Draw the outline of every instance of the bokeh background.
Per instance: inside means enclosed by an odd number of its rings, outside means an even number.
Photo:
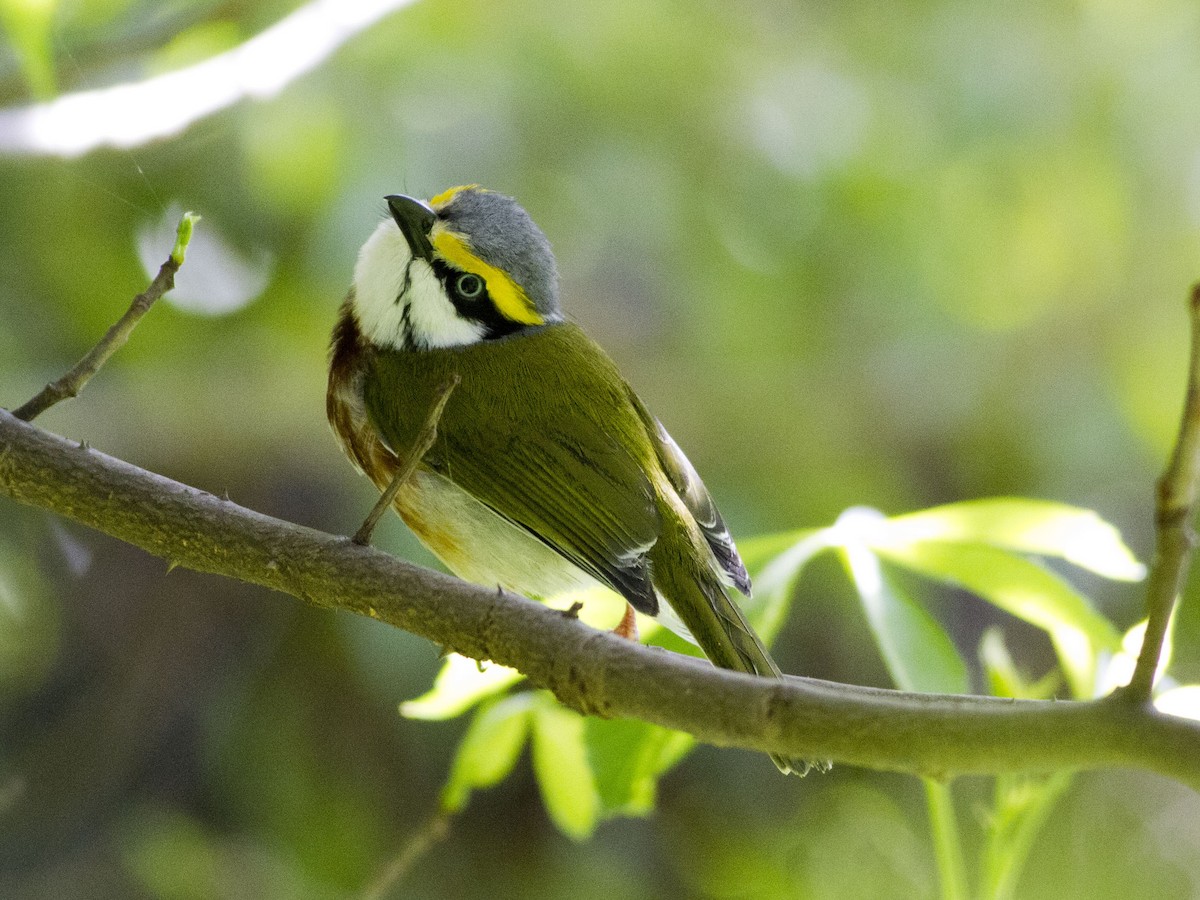
[[[1028,495],[1090,506],[1118,525],[1143,559],[1151,546],[1152,485],[1174,433],[1187,350],[1186,294],[1200,270],[1200,7],[1190,0],[743,2],[423,0],[384,18],[273,97],[236,104],[163,141],[81,156],[0,157],[0,405],[15,407],[89,348],[166,255],[180,209],[204,215],[176,296],[152,310],[130,343],[77,400],[57,406],[40,425],[272,515],[348,534],[375,497],[339,454],[323,417],[326,340],[359,246],[384,214],[383,196],[474,182],[517,196],[547,233],[558,255],[567,311],[606,347],[703,473],[738,536],[827,524],[853,504],[893,513],[975,496]],[[395,706],[428,688],[439,648],[376,623],[307,608],[291,598],[181,570],[56,518],[0,500],[0,893],[7,897],[353,897],[374,881],[432,814],[463,722],[405,722]],[[850,770],[785,782],[756,754],[701,747],[663,782],[655,816],[607,823],[585,844],[567,840],[547,820],[526,761],[505,784],[480,794],[395,889],[403,897],[933,897],[938,892],[921,787],[915,779]],[[297,3],[0,0],[0,105],[15,106],[165,72],[230,49],[295,10]],[[1200,798],[1146,773],[1082,775],[1033,849],[1021,897],[1200,897]],[[888,683],[855,602],[833,562],[806,575],[776,653],[786,671],[867,684]],[[956,593],[924,597],[970,659],[985,625],[1000,620],[1021,663],[1035,676],[1054,662],[1045,636]],[[1185,597],[1173,665],[1183,680],[1200,678],[1200,596]],[[1122,629],[1140,616],[1139,589],[1073,577]],[[969,846],[987,780],[964,781],[960,809]],[[377,539],[395,553],[434,565],[395,520]]]

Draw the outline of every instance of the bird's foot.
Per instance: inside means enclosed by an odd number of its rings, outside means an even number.
[[[639,634],[635,611],[633,607],[627,603],[623,617],[619,624],[611,632],[620,637],[637,642],[639,641]]]

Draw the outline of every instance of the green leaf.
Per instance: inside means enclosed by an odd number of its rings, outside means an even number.
[[[913,541],[905,544],[873,545],[881,556],[925,576],[966,589],[1010,613],[1047,631],[1052,639],[1075,696],[1091,697],[1095,686],[1095,661],[1098,650],[1114,652],[1120,647],[1120,637],[1111,623],[1090,606],[1089,601],[1058,576],[1032,561],[1004,550],[982,544]]]
[[[946,505],[891,518],[880,529],[885,541],[904,544],[932,541],[982,543],[1014,551],[1061,558],[1102,576],[1115,580],[1136,581],[1145,576],[1145,569],[1123,541],[1117,529],[1091,510],[1056,502],[1023,498],[990,498]]]
[[[876,555],[862,545],[851,542],[842,547],[841,555],[860,597],[870,628],[894,682],[901,690],[948,693],[966,693],[970,690],[967,667],[949,637],[933,617],[906,594],[888,574]]]
[[[930,821],[930,826],[941,887],[941,896],[950,900],[964,900],[970,896],[963,850],[953,796],[949,785],[929,778],[923,778]]]
[[[696,742],[690,735],[631,719],[609,719],[587,718],[586,723],[586,742],[604,817],[616,815],[643,816],[653,811],[659,777],[677,762]]]
[[[537,695],[526,692],[489,703],[480,708],[459,745],[449,777],[441,795],[441,807],[448,812],[457,812],[465,806],[473,790],[493,786],[503,779],[513,768],[524,745],[530,722],[530,713]]]
[[[990,690],[993,696],[1022,699],[1048,699],[1054,695],[1062,682],[1057,670],[1052,670],[1036,682],[1032,682],[1018,669],[1009,652],[1001,630],[990,626],[984,633],[980,644],[979,655]]]
[[[831,529],[806,529],[779,535],[766,536],[747,543],[748,550],[742,556],[749,570],[753,572],[754,598],[743,603],[748,618],[766,644],[770,646],[785,620],[790,607],[796,581],[807,563],[819,553],[834,546]]]
[[[557,827],[566,835],[576,840],[583,840],[590,836],[597,823],[601,807],[601,801],[585,743],[585,721],[582,716],[561,706],[550,694],[539,692],[533,711],[533,737],[532,746],[533,766],[548,814]]]
[[[517,670],[491,663],[481,663],[458,654],[448,654],[431,690],[418,698],[400,704],[400,713],[409,718],[425,720],[444,720],[460,715],[482,700],[505,691],[524,677]]]
[[[764,535],[758,535],[736,541],[739,554],[747,568],[752,574],[761,572],[776,558],[820,530],[810,528]]]
[[[1154,705],[1160,712],[1200,721],[1200,685],[1186,685],[1169,689],[1160,694],[1154,701]]]
[[[1029,855],[1052,812],[1074,780],[1074,771],[1064,770],[1044,778],[1024,775],[1000,774],[996,779],[993,804],[986,822],[986,841],[983,852],[982,881],[978,895],[996,900],[1011,900],[1019,896],[1017,889]]]

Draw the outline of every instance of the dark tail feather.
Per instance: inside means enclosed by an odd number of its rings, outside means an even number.
[[[685,583],[666,585],[671,592],[665,592],[675,612],[689,629],[700,647],[714,664],[723,668],[766,677],[782,678],[782,673],[736,603],[727,594],[715,575],[706,572],[698,578],[688,578]],[[804,775],[814,768],[826,772],[832,763],[824,760],[803,760],[779,754],[769,754],[772,760],[782,773]]]

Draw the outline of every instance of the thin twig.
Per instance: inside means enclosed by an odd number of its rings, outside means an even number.
[[[1169,463],[1157,486],[1156,524],[1157,528],[1157,546],[1146,589],[1147,626],[1140,654],[1132,678],[1122,695],[1134,702],[1149,702],[1172,612],[1184,584],[1195,545],[1195,537],[1191,526],[1200,486],[1200,283],[1192,289],[1190,308],[1191,322],[1191,350],[1185,403],[1178,436]]]
[[[13,415],[24,421],[31,421],[51,407],[65,399],[75,397],[115,352],[125,344],[134,328],[155,302],[174,286],[174,276],[182,265],[195,223],[201,218],[188,211],[183,216],[177,228],[177,240],[170,255],[146,290],[135,297],[129,308],[94,347],[63,376],[43,388],[38,394],[14,411]]]
[[[425,420],[401,466],[352,539],[356,544],[369,545],[374,530],[383,514],[389,509],[399,490],[408,480],[437,438],[437,426],[450,395],[462,379],[456,374],[439,388]]]
[[[388,867],[363,893],[361,900],[384,900],[402,880],[416,863],[437,843],[445,838],[450,826],[450,815],[444,809],[437,813],[414,835],[410,839],[391,862]]]

